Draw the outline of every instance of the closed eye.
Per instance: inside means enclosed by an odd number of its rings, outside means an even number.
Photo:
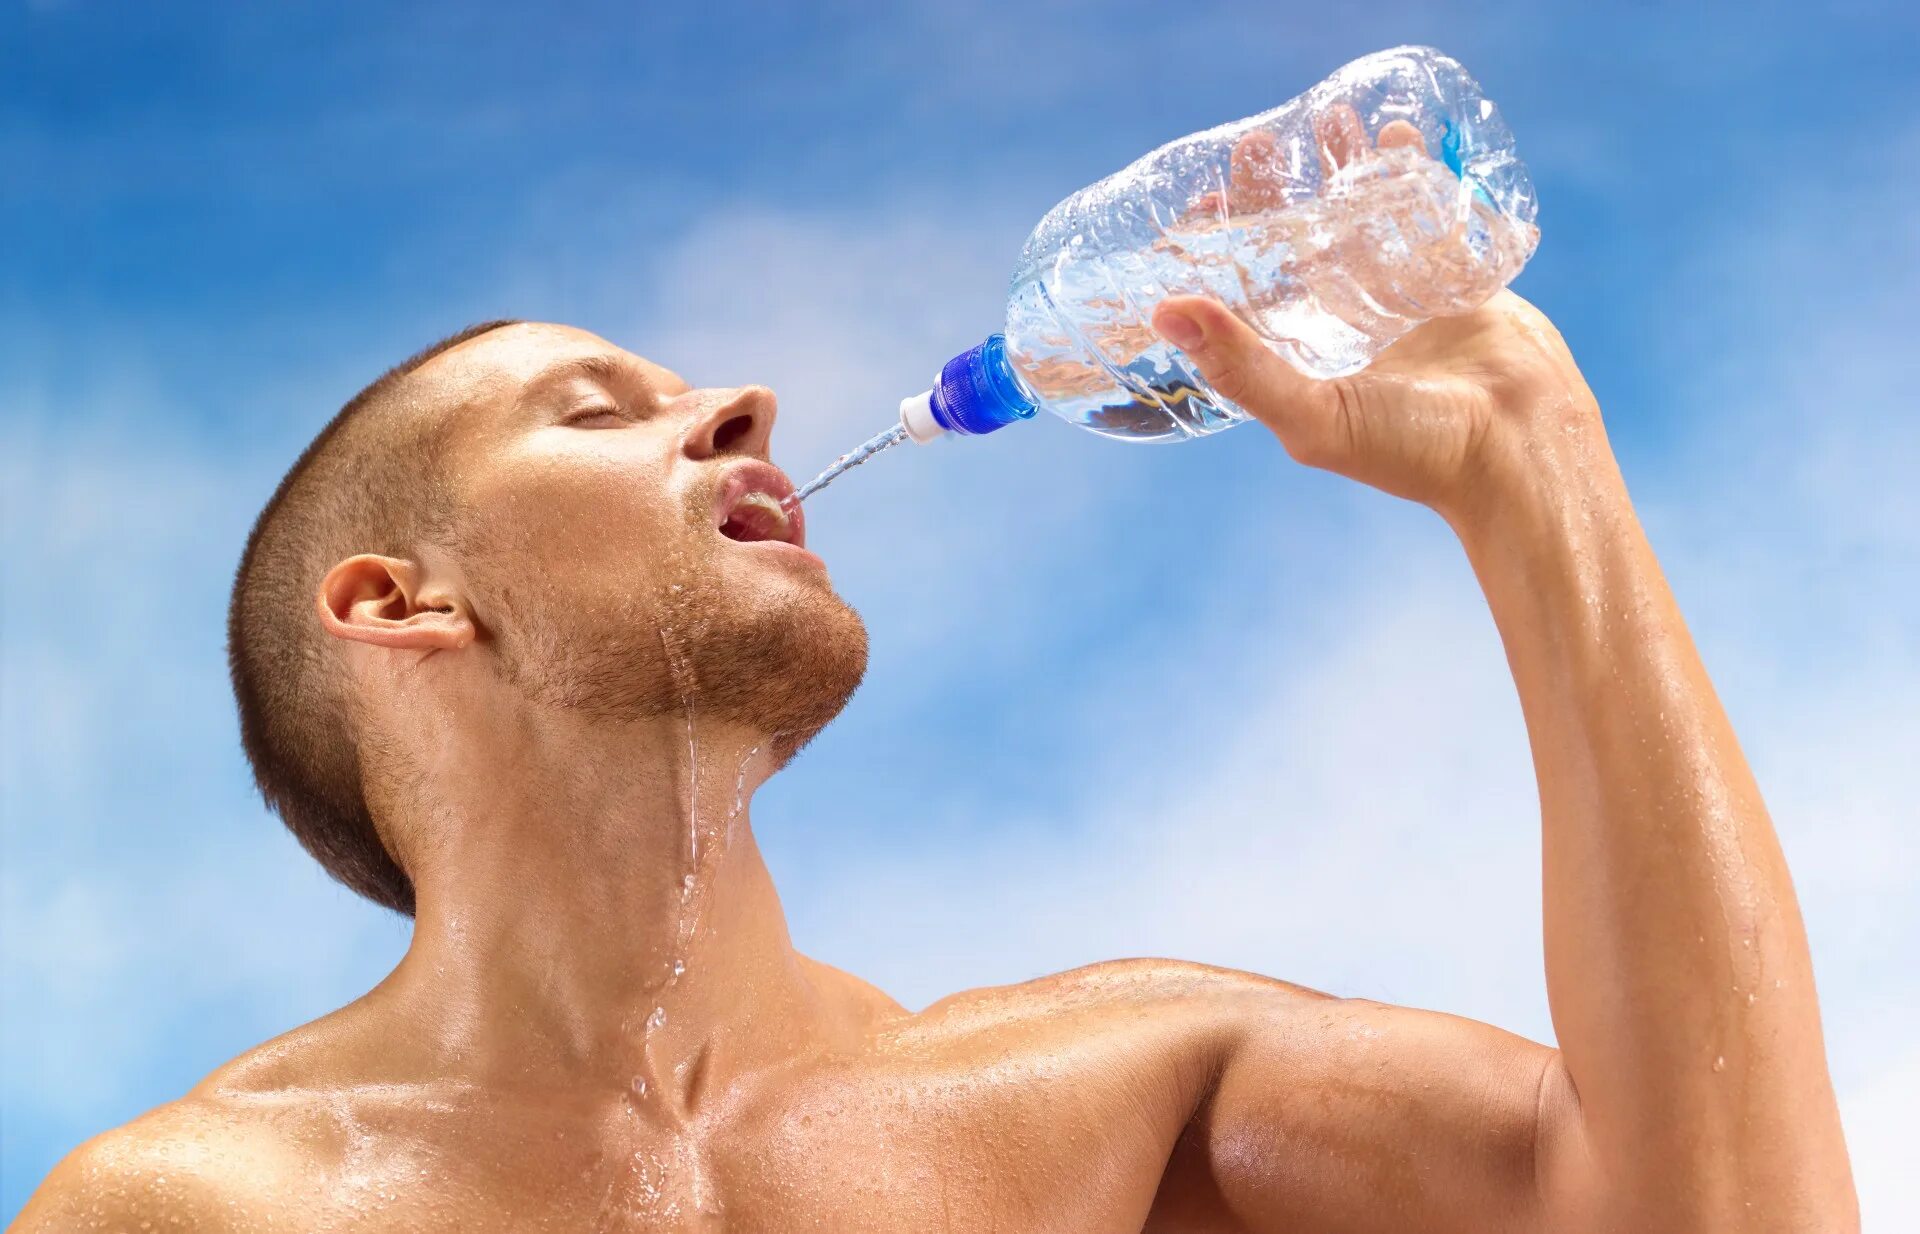
[[[615,408],[603,406],[582,409],[566,416],[561,422],[564,426],[590,428],[623,426],[627,421],[625,416]]]

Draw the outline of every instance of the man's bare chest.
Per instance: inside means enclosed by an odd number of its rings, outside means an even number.
[[[1118,1109],[1102,1110],[1098,1094],[1061,1098],[1046,1087],[949,1077],[812,1077],[766,1092],[717,1093],[698,1106],[678,1105],[669,1094],[626,1094],[545,1102],[509,1101],[436,1110],[360,1110],[334,1116],[325,1161],[298,1205],[328,1214],[333,1228],[435,1231],[829,1230],[834,1231],[1138,1231],[1146,1218],[1166,1159],[1167,1143]]]

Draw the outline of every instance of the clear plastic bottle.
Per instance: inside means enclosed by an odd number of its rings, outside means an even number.
[[[1228,428],[1249,417],[1210,387],[1149,325],[1153,305],[1172,294],[1198,293],[1220,298],[1299,370],[1327,378],[1360,370],[1389,344],[1427,319],[1471,311],[1515,277],[1538,244],[1533,188],[1497,109],[1458,62],[1431,48],[1408,46],[1364,56],[1279,108],[1172,142],[1058,204],[1028,239],[1012,282],[1005,331],[948,362],[932,389],[902,402],[900,427],[883,436],[927,441],[946,432],[984,434],[1044,408],[1095,433],[1133,441],[1182,441]]]

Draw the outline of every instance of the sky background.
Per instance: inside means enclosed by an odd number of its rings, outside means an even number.
[[[768,382],[782,398],[773,457],[801,477],[883,424],[944,358],[998,327],[1006,277],[1028,229],[1054,201],[1169,138],[1277,105],[1360,53],[1420,41],[1459,57],[1503,108],[1539,190],[1542,245],[1515,287],[1557,321],[1596,391],[1633,497],[1770,804],[1800,888],[1868,1230],[1920,1224],[1910,1129],[1920,1090],[1920,345],[1920,25],[1896,6],[1296,4],[584,5],[139,5],[43,1],[0,11],[0,894],[0,1219],[78,1142],[183,1092],[224,1059],[364,992],[405,949],[406,924],[329,882],[258,803],[239,750],[221,647],[227,588],[249,524],[294,456],[345,399],[393,361],[465,323],[505,315],[576,323],[709,385]],[[1541,968],[1537,801],[1521,715],[1494,627],[1459,546],[1431,512],[1296,463],[1258,427],[1178,446],[1129,447],[1046,418],[988,439],[892,453],[809,504],[810,535],[873,636],[869,678],[845,716],[755,800],[754,818],[801,947],[919,1007],[946,993],[1122,955],[1169,955],[1247,968],[1331,991],[1454,1011],[1551,1041]]]

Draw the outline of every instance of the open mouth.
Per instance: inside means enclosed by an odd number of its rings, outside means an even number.
[[[804,548],[804,520],[797,506],[790,508],[783,503],[794,492],[791,482],[777,469],[765,464],[754,463],[738,467],[727,477],[717,501],[716,526],[722,536],[740,543],[775,542]]]
[[[750,491],[739,497],[720,525],[721,534],[732,540],[743,542],[774,540],[791,543],[793,538],[792,522],[776,499],[764,492]]]

